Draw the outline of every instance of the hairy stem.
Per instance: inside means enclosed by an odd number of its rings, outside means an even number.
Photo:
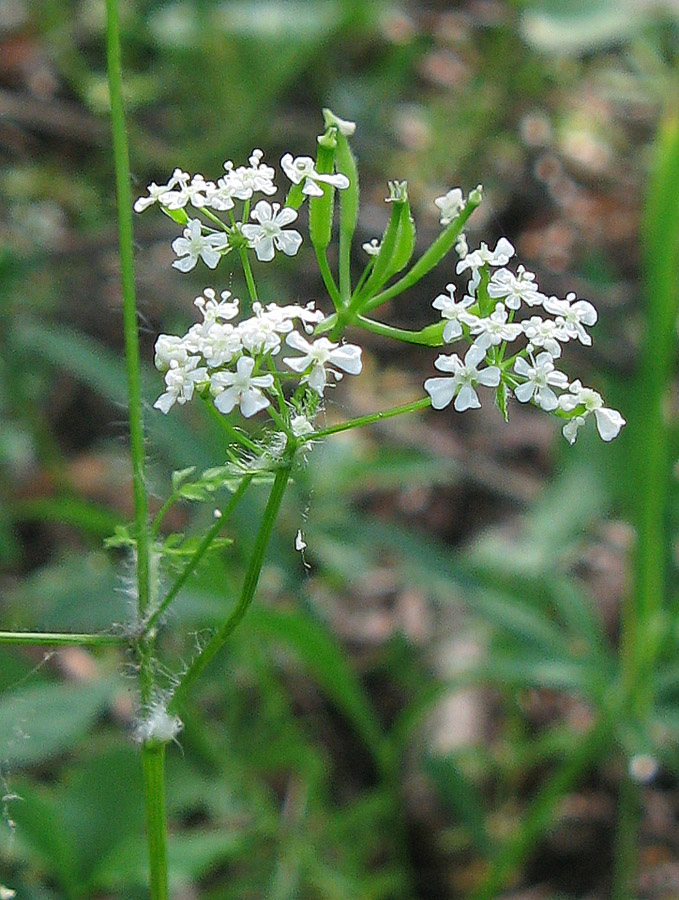
[[[141,749],[149,859],[150,863],[150,895],[153,900],[167,900],[168,895],[167,876],[167,850],[165,796],[165,743],[145,743]]]
[[[186,698],[189,691],[198,677],[221,649],[229,637],[243,618],[255,594],[268,545],[291,473],[292,463],[290,462],[278,469],[265,509],[245,576],[239,599],[232,613],[192,662],[178,685],[168,706],[168,713],[176,713]]]

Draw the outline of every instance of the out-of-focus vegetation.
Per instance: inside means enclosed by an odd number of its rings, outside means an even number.
[[[356,122],[367,212],[359,225],[367,240],[382,231],[386,178],[408,178],[420,230],[438,228],[431,198],[452,186],[486,185],[494,214],[475,228],[510,237],[547,292],[577,291],[599,307],[595,379],[631,422],[618,447],[580,440],[570,451],[550,424],[517,407],[506,427],[496,410],[430,416],[317,447],[287,502],[254,609],[199,688],[168,766],[171,876],[176,898],[432,898],[531,890],[537,897],[626,895],[620,861],[640,854],[636,896],[673,897],[678,891],[676,618],[671,573],[677,507],[667,462],[677,458],[674,419],[656,415],[672,368],[676,248],[676,129],[671,102],[676,77],[677,11],[671,3],[403,4],[338,1],[121,3],[132,165],[140,190],[178,165],[212,176],[226,158],[241,159],[255,146],[303,153],[317,135],[323,105]],[[102,540],[131,515],[113,193],[100,3],[6,0],[0,7],[0,297],[0,460],[1,628],[104,631],[129,619],[125,559],[102,550]],[[0,666],[0,880],[24,899],[144,896],[145,856],[137,754],[130,739],[135,705],[126,661],[116,650],[3,648]],[[169,267],[172,226],[145,219],[138,224],[137,266],[149,406],[159,390],[151,352],[156,333],[186,326],[205,273],[181,276]],[[172,620],[197,636],[222,619],[250,546],[253,505],[243,504],[233,521],[238,541],[199,572],[176,603],[164,640],[173,642]],[[149,476],[161,494],[173,469],[220,463],[221,435],[194,410],[162,417],[148,408]],[[418,348],[387,358],[376,343],[368,373],[336,401],[358,414],[417,396],[430,362]],[[631,522],[641,520],[658,589],[652,602],[635,606]],[[293,280],[263,272],[271,297],[305,301],[322,293],[310,270]],[[404,325],[423,326],[446,276],[397,304]],[[628,786],[626,766],[649,757],[659,770],[646,787]],[[620,663],[620,624],[623,605],[638,628]],[[635,378],[646,315],[642,300],[651,306],[643,380]],[[171,525],[189,530],[197,525],[188,504]],[[646,456],[667,442],[648,483]],[[641,209],[647,194],[646,252],[640,252]],[[309,543],[302,559],[292,546],[299,527]],[[662,120],[665,156],[650,151]],[[615,704],[634,695],[633,711]]]

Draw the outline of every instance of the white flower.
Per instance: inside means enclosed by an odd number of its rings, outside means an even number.
[[[296,437],[300,437],[309,434],[313,433],[314,429],[312,424],[306,416],[302,414],[298,414],[293,416],[290,422],[290,426],[293,433]]]
[[[466,257],[469,251],[466,235],[464,232],[461,232],[458,237],[455,244],[455,251],[460,259],[462,259]]]
[[[320,338],[311,344],[298,333],[293,331],[287,336],[286,341],[288,345],[304,354],[300,357],[286,357],[282,361],[296,372],[303,372],[311,366],[311,371],[302,378],[300,383],[308,383],[310,387],[322,397],[327,381],[327,375],[326,366],[333,365],[345,372],[351,374],[359,374],[362,368],[361,355],[361,348],[355,345],[349,344],[340,345],[332,342],[325,338]],[[336,379],[340,380],[342,376],[339,372],[329,369]]]
[[[379,254],[381,247],[381,242],[377,238],[373,238],[368,242],[362,243],[362,248],[368,256],[375,256]]]
[[[237,297],[230,301],[231,292],[227,291],[221,291],[219,302],[216,297],[216,291],[212,288],[204,288],[203,294],[194,300],[194,304],[202,313],[204,322],[208,327],[218,321],[229,321],[237,317],[239,310],[239,301]]]
[[[440,311],[443,318],[448,320],[443,332],[443,341],[448,344],[463,335],[462,325],[472,325],[478,318],[465,310],[475,302],[473,297],[465,296],[461,302],[454,302],[455,285],[449,284],[445,287],[449,295],[441,294],[432,301],[432,306]]]
[[[169,410],[176,402],[182,405],[192,399],[196,385],[206,382],[208,377],[207,369],[199,365],[200,359],[191,355],[182,365],[175,359],[171,359],[169,368],[165,374],[166,391],[155,401],[154,407],[167,414]]]
[[[452,377],[436,377],[427,379],[424,384],[424,388],[430,396],[433,408],[440,409],[446,407],[455,396],[454,408],[459,412],[472,408],[477,408],[481,405],[474,387],[478,385],[497,387],[500,382],[501,373],[499,367],[491,366],[479,371],[477,367],[485,357],[485,351],[473,344],[465,355],[464,363],[456,354],[439,356],[433,365],[441,371],[452,372]]]
[[[516,340],[523,330],[521,324],[507,323],[508,311],[502,303],[497,303],[493,312],[490,316],[479,318],[470,326],[471,333],[478,336],[474,344],[485,351],[491,346],[497,346],[506,341],[510,342]]]
[[[273,182],[275,175],[275,170],[271,167],[262,163],[263,151],[254,149],[249,159],[250,166],[233,169],[232,161],[225,161],[224,166],[227,173],[225,177],[230,186],[234,196],[242,200],[250,199],[255,192],[271,195],[275,193],[277,189]]]
[[[585,330],[583,325],[591,326],[596,323],[598,316],[595,307],[586,300],[576,300],[575,293],[569,293],[564,301],[554,297],[545,300],[544,307],[547,311],[558,317],[558,321],[563,323],[563,327],[569,337],[580,340],[584,345],[590,346],[593,342],[590,336]]]
[[[537,315],[521,323],[524,333],[532,346],[543,348],[555,358],[561,357],[561,347],[559,342],[568,341],[569,337],[562,324],[549,319],[543,319]]]
[[[512,244],[506,238],[501,237],[498,241],[494,250],[492,252],[483,241],[479,249],[468,254],[458,262],[456,270],[458,274],[470,268],[474,269],[478,269],[487,264],[494,266],[505,266],[511,257],[514,256],[515,250]]]
[[[440,224],[446,226],[456,219],[464,207],[465,203],[463,194],[460,188],[453,188],[445,195],[437,198],[433,201],[440,211]]]
[[[135,212],[140,213],[156,202],[166,205],[164,201],[165,196],[177,185],[186,185],[189,181],[190,177],[188,173],[184,172],[180,169],[175,169],[173,175],[165,185],[157,185],[154,181],[147,187],[148,197],[141,197],[136,200],[133,207]]]
[[[315,170],[314,161],[311,157],[297,157],[293,159],[292,154],[288,153],[281,158],[281,165],[285,173],[293,184],[299,184],[304,181],[302,191],[305,195],[317,197],[323,196],[323,189],[318,185],[322,183],[327,184],[343,190],[349,186],[349,180],[344,174],[327,174],[319,173]]]
[[[340,134],[344,136],[349,137],[355,133],[356,127],[356,123],[352,121],[343,119],[336,115],[327,108],[323,110],[326,126],[328,127],[332,125],[336,127]]]
[[[531,360],[532,366],[524,359],[520,357],[515,360],[514,369],[517,374],[528,380],[514,388],[514,394],[520,402],[528,402],[533,399],[538,406],[547,411],[552,411],[558,407],[558,398],[550,387],[556,387],[566,391],[569,385],[567,375],[555,369],[553,358],[551,354],[545,351],[539,354],[536,359]]]
[[[171,210],[175,210],[183,208],[189,203],[195,207],[201,208],[207,205],[207,198],[215,188],[214,183],[205,181],[204,177],[198,173],[192,177],[190,183],[184,181],[180,182],[178,190],[169,191],[161,196],[160,201],[162,205]]]
[[[544,302],[547,297],[538,291],[538,287],[535,281],[535,274],[527,271],[521,264],[517,270],[517,276],[505,268],[500,269],[493,273],[488,286],[488,295],[494,299],[501,299],[508,308],[518,310],[522,302],[530,306],[538,305]]]
[[[209,268],[214,269],[218,264],[220,257],[220,251],[227,249],[228,241],[226,234],[214,233],[203,235],[200,219],[190,219],[181,236],[173,241],[172,248],[179,258],[171,264],[182,272],[187,272],[194,268],[199,256]]]
[[[199,339],[197,349],[202,353],[208,365],[213,368],[227,364],[243,349],[241,330],[229,323],[214,322],[210,327],[206,334]]]
[[[184,339],[177,336],[161,334],[158,338],[155,345],[155,356],[154,363],[157,369],[164,372],[169,369],[173,360],[180,366],[183,366],[187,361],[190,348],[185,344]]]
[[[296,255],[302,241],[302,235],[295,230],[283,231],[283,227],[290,224],[297,219],[297,212],[289,207],[281,210],[279,204],[271,204],[263,200],[258,202],[250,216],[261,224],[257,225],[247,224],[241,226],[242,232],[255,250],[257,257],[260,261],[271,261],[274,257],[274,247],[290,256]]]
[[[223,371],[215,373],[211,376],[211,389],[215,399],[215,407],[224,414],[230,413],[238,403],[244,417],[249,418],[269,405],[269,400],[262,394],[262,389],[272,388],[274,381],[273,377],[270,373],[260,376],[252,376],[255,360],[250,357],[243,356],[237,361],[235,373]]]
[[[576,380],[571,384],[569,389],[570,393],[561,395],[559,399],[559,407],[566,412],[571,412],[580,406],[584,406],[584,411],[568,422],[563,429],[563,434],[571,444],[575,442],[578,430],[590,413],[594,414],[598,432],[603,441],[612,441],[619,433],[626,421],[618,411],[604,407],[601,395],[592,389],[583,386],[580,381]]]

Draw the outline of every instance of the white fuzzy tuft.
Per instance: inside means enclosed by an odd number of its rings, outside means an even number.
[[[175,739],[182,727],[182,722],[177,716],[173,716],[168,713],[165,701],[159,700],[152,704],[146,717],[139,722],[136,729],[135,738],[140,743],[156,742],[166,743]]]

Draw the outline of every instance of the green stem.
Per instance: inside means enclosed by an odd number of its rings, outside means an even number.
[[[358,418],[305,435],[300,439],[306,441],[312,441],[326,436],[369,425],[403,414],[427,408],[431,405],[431,398],[425,397],[412,402]]]
[[[144,464],[145,454],[141,386],[141,372],[133,259],[133,237],[129,155],[123,103],[120,39],[117,0],[106,0],[107,26],[106,33],[107,55],[107,69],[111,108],[113,150],[116,182],[125,350],[129,404],[129,421],[137,550],[136,571],[138,615],[141,621],[148,611],[151,597],[150,582],[150,542]],[[142,747],[142,760],[145,802],[146,808],[151,900],[166,900],[168,894],[164,802],[164,749]],[[153,642],[144,636],[136,642],[139,661],[139,679],[142,707],[147,706],[153,697]]]
[[[442,334],[445,327],[445,322],[435,323],[419,331],[405,330],[358,315],[354,321],[349,323],[361,328],[366,331],[398,341],[429,346],[441,346],[443,342]]]
[[[482,200],[479,196],[478,200],[468,200],[465,207],[457,218],[439,236],[405,275],[388,288],[373,297],[363,305],[362,311],[369,311],[397,296],[412,286],[434,268],[451,249],[462,231],[467,221]]]
[[[334,306],[337,310],[342,304],[342,300],[330,269],[325,250],[326,249],[315,246],[314,248],[316,255],[319,268],[324,284]]]
[[[630,900],[637,896],[634,884],[638,860],[638,854],[639,792],[639,787],[625,771],[620,785],[618,799],[618,811],[615,837],[613,882],[610,900]],[[627,757],[622,761],[627,766]]]
[[[230,616],[192,662],[179,683],[168,706],[168,713],[175,713],[181,706],[195,681],[223,646],[245,615],[254,597],[269,541],[291,473],[292,463],[290,462],[278,469],[264,512],[238,601]]]
[[[241,499],[253,479],[254,475],[248,475],[243,479],[227,505],[220,516],[206,534],[196,550],[188,561],[159,605],[149,618],[145,627],[145,633],[151,632],[161,616],[166,610],[194,571],[227,520]]]
[[[121,645],[129,643],[129,639],[123,635],[101,634],[31,632],[22,632],[0,631],[0,643],[24,645],[38,644],[49,645],[75,645],[84,646]]]
[[[259,446],[240,430],[231,423],[228,418],[217,410],[211,398],[207,397],[205,399],[207,407],[211,415],[218,423],[222,429],[226,432],[230,439],[235,441],[254,453],[259,453]]]
[[[165,744],[156,742],[143,744],[141,749],[145,802],[146,822],[150,867],[150,895],[153,900],[167,900],[168,895],[167,878],[167,852],[165,794]]]
[[[239,253],[240,258],[250,298],[250,304],[252,305],[258,301],[258,295],[251,267],[246,248],[240,248]]]
[[[117,0],[106,0],[107,20],[107,67],[110,96],[113,146],[118,214],[118,223],[125,348],[129,403],[129,422],[137,548],[137,580],[139,613],[143,616],[149,604],[149,537],[147,523],[147,502],[144,465],[145,458],[139,347],[133,259],[132,201],[131,197],[129,155],[123,103],[121,61]]]

